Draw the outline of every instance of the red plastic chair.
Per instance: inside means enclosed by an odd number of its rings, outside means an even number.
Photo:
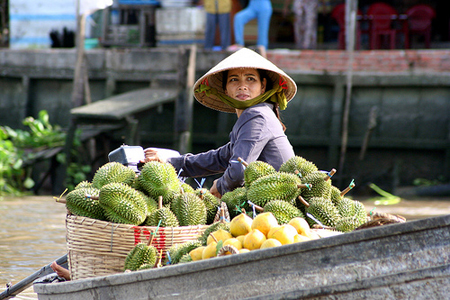
[[[436,18],[436,13],[434,9],[430,6],[425,4],[420,4],[412,7],[407,10],[406,14],[408,18],[408,25],[407,32],[405,35],[405,43],[407,48],[409,48],[409,36],[412,34],[423,35],[425,40],[425,47],[430,48],[431,41],[431,37],[432,19]]]
[[[345,11],[346,7],[344,2],[343,4],[339,4],[335,6],[331,13],[331,17],[336,20],[337,23],[339,27],[338,40],[338,45],[339,49],[343,49],[342,50],[346,48],[345,41],[346,32]],[[359,22],[357,22],[356,27],[356,40],[355,45],[356,49],[360,49],[361,30],[360,29]],[[358,15],[361,16],[362,14],[358,9]]]
[[[396,9],[390,5],[383,2],[377,2],[369,6],[367,13],[369,20],[369,31],[370,49],[379,49],[381,45],[381,37],[388,37],[389,41],[390,49],[394,49],[396,44],[396,34],[397,30],[393,26],[393,16],[398,16],[398,13]]]

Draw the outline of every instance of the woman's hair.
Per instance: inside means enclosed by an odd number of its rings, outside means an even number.
[[[272,90],[273,86],[273,82],[271,78],[269,76],[267,71],[262,69],[257,69],[261,82],[265,77],[266,81],[266,91]],[[267,102],[273,104],[273,110],[281,125],[284,132],[286,129],[286,127],[280,118],[279,107],[278,103],[271,102],[270,100],[267,100]],[[224,92],[226,89],[228,73],[228,70],[226,70],[222,72],[222,86]]]

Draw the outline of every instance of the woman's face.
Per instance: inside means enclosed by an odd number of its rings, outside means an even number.
[[[265,77],[261,82],[260,76],[257,70],[252,68],[243,68],[241,69],[233,69],[228,71],[227,82],[226,87],[225,94],[232,98],[242,101],[252,99],[264,93],[266,85],[266,81]]]

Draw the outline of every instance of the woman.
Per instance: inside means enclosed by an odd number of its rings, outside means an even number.
[[[213,182],[210,192],[220,198],[225,193],[243,185],[244,181],[243,167],[237,162],[238,156],[247,162],[259,160],[267,162],[278,170],[283,163],[295,155],[293,149],[284,132],[285,128],[279,117],[279,109],[285,109],[288,103],[294,96],[297,89],[294,81],[278,67],[252,50],[244,48],[226,58],[209,71],[194,84],[194,94],[197,101],[206,106],[215,110],[237,114],[238,119],[230,134],[230,142],[217,149],[195,155],[187,154],[178,157],[164,158],[159,155],[157,150],[151,148],[145,149],[146,161],[157,160],[171,163],[178,171],[182,169],[181,176],[190,177],[202,177],[222,173],[224,175]]]

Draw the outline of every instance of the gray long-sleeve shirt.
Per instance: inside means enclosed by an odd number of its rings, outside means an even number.
[[[167,160],[178,170],[183,169],[181,175],[187,177],[202,177],[222,173],[224,175],[217,180],[217,189],[222,194],[244,185],[244,168],[237,160],[239,156],[248,163],[258,160],[271,164],[277,171],[283,163],[295,155],[292,146],[283,131],[282,127],[273,110],[273,105],[269,103],[262,103],[245,109],[235,124],[230,134],[230,142],[220,148],[195,155],[191,154],[187,154]]]

